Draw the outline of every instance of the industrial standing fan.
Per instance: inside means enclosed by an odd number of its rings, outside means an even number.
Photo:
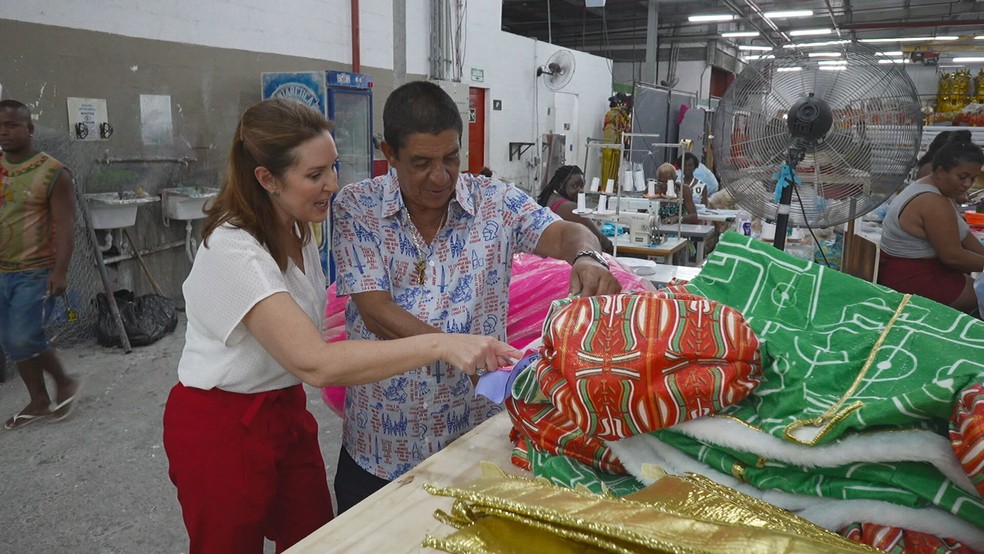
[[[572,53],[567,50],[558,50],[551,55],[546,64],[537,68],[536,73],[537,77],[544,76],[544,82],[550,90],[557,91],[563,88],[569,83],[573,76],[575,68],[575,59]]]
[[[783,249],[788,223],[812,228],[833,226],[860,217],[883,203],[901,184],[914,163],[921,138],[922,119],[917,92],[900,63],[882,63],[875,49],[853,41],[818,49],[788,49],[775,57],[753,61],[733,82],[718,105],[714,120],[714,151],[716,167],[723,183],[739,204],[753,214],[776,222],[774,247]],[[791,202],[794,192],[799,202],[791,211]]]

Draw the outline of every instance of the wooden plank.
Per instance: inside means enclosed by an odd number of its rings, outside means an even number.
[[[848,223],[848,229],[844,237],[844,250],[841,268],[842,272],[873,283],[876,279],[879,251],[878,238],[859,232],[854,220]]]
[[[511,422],[507,413],[503,412],[485,422],[426,460],[412,470],[322,527],[289,549],[286,554],[321,554],[326,552],[367,553],[402,553],[435,552],[420,546],[426,534],[443,536],[453,532],[454,528],[441,523],[432,516],[436,509],[449,511],[453,502],[450,498],[430,496],[423,488],[423,483],[433,483],[442,486],[466,484],[480,477],[480,461],[491,461],[509,473],[530,476],[509,462],[513,445],[508,439]]]

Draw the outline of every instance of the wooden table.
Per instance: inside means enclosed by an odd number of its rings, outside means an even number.
[[[620,237],[614,242],[616,255],[625,254],[630,254],[649,257],[660,257],[672,261],[673,256],[687,246],[689,242],[686,238],[674,237],[668,238],[662,243],[658,245],[636,245],[630,242],[625,237]]]
[[[716,229],[713,225],[689,224],[680,224],[680,232],[683,237],[688,239],[696,244],[696,250],[695,265],[699,267],[703,262],[705,250],[705,242],[712,237]],[[672,236],[677,233],[673,230],[669,230],[666,234]]]
[[[738,210],[726,210],[708,209],[704,211],[698,211],[697,216],[698,221],[723,222],[729,222],[735,220]]]
[[[432,496],[423,489],[424,482],[443,486],[461,485],[480,478],[479,464],[482,460],[493,462],[509,473],[530,476],[510,463],[512,444],[507,440],[511,422],[507,413],[503,412],[490,419],[426,460],[409,472],[342,514],[287,550],[287,554],[321,554],[329,552],[394,554],[399,553],[437,552],[420,546],[426,534],[442,536],[452,533],[455,529],[440,522],[432,516],[436,509],[449,511],[453,503],[452,498]]]
[[[699,274],[701,267],[696,267],[682,266],[659,264],[653,273],[640,276],[651,282],[658,288],[665,287],[668,283],[674,279],[679,279],[689,281]]]
[[[850,222],[845,237],[844,252],[841,267],[843,272],[871,282],[877,282],[880,258],[880,247],[881,225],[875,223],[858,220]]]

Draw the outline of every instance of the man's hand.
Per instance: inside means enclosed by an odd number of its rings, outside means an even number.
[[[589,256],[581,256],[573,263],[570,280],[570,293],[583,297],[619,293],[621,289],[621,285],[611,272]]]
[[[59,272],[53,272],[49,278],[47,288],[47,295],[54,297],[62,295],[66,292],[67,286],[67,277],[63,274],[59,274]]]

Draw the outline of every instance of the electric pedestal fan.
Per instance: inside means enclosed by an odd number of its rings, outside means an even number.
[[[876,208],[900,186],[915,161],[921,135],[922,119],[917,91],[900,63],[881,63],[873,48],[856,42],[846,42],[817,51],[791,49],[773,58],[753,61],[733,82],[718,105],[714,120],[714,155],[723,186],[728,189],[739,204],[753,214],[776,222],[774,247],[783,249],[788,223],[809,228],[828,227],[850,221]],[[799,202],[790,210],[794,192]]]

